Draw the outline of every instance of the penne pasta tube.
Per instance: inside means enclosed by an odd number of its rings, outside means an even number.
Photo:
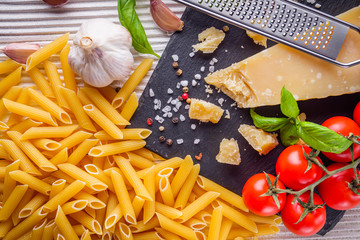
[[[15,143],[18,147],[19,146],[24,153],[42,170],[46,172],[52,172],[57,170],[57,167],[53,164],[46,158],[44,156],[29,140],[21,140],[21,134],[18,132],[12,131],[8,131],[7,134]]]
[[[4,188],[2,192],[3,194],[2,202],[6,202],[11,193],[16,186],[16,181],[10,177],[9,172],[16,170],[19,170],[20,162],[21,161],[17,160],[12,163],[4,167],[4,180],[3,178]]]
[[[83,166],[87,173],[88,173],[92,176],[96,178],[107,185],[110,191],[115,192],[113,184],[110,177],[105,174],[102,170],[93,164],[87,164]]]
[[[142,149],[135,150],[133,151],[134,153],[139,155],[152,161],[160,160],[164,160],[166,159],[157,154],[153,152],[152,151],[145,148],[140,148]]]
[[[145,187],[148,191],[152,199],[155,200],[155,166],[151,166],[145,174],[143,178]],[[154,216],[155,212],[155,201],[145,201],[144,205],[143,216],[143,222],[146,223]]]
[[[138,106],[138,100],[135,92],[133,92],[128,99],[125,104],[123,104],[121,108],[121,112],[120,112],[124,119],[128,120],[129,122],[135,112]]]
[[[21,66],[21,64],[11,59],[7,59],[7,60],[0,62],[0,74],[2,74],[14,71],[16,69]]]
[[[97,139],[86,139],[75,149],[69,157],[68,162],[69,163],[76,165],[87,155],[91,148],[92,148],[100,141]]]
[[[55,97],[54,93],[49,83],[45,78],[38,68],[34,67],[31,70],[27,71],[28,74],[39,89],[42,93],[46,97],[54,99]]]
[[[135,168],[143,169],[152,167],[154,164],[155,166],[154,162],[151,161],[143,157],[132,152],[126,152],[119,155],[121,156],[128,160],[132,166],[137,167]]]
[[[94,209],[102,209],[106,207],[106,204],[98,198],[93,195],[90,194],[82,191],[73,196],[74,199],[81,200],[87,200],[88,202],[89,207],[93,208]]]
[[[191,171],[193,164],[193,163],[192,159],[190,155],[187,155],[184,159],[180,166],[171,183],[171,188],[173,192],[174,197],[176,197],[186,180]]]
[[[9,129],[9,126],[5,123],[1,121],[0,122],[0,131],[5,131]]]
[[[104,97],[110,102],[112,102],[113,98],[115,97],[117,93],[115,89],[114,88],[110,86],[105,86],[107,87],[97,88],[98,90],[103,96]]]
[[[223,210],[223,216],[229,219],[235,223],[251,232],[256,233],[258,232],[257,226],[254,221],[250,219],[243,214],[239,211],[218,200],[217,200],[212,203],[214,208],[218,206],[222,206]]]
[[[36,127],[42,124],[42,122],[39,122],[34,120],[30,118],[28,118],[23,121],[20,122],[15,125],[14,125],[8,130],[11,131],[16,131],[22,133],[23,133],[28,130],[28,129],[32,127]]]
[[[220,194],[220,198],[234,206],[246,212],[250,211],[249,210],[245,205],[243,200],[241,196],[238,195],[208,179],[202,176],[199,176],[197,180],[197,185],[198,185],[202,188],[207,191],[212,191],[219,192]]]
[[[21,77],[22,67],[20,66],[12,72],[7,76],[0,81],[0,97],[2,97],[11,87],[16,85],[20,83]]]
[[[93,103],[87,96],[84,92],[79,90],[77,93],[77,96],[83,106],[91,104],[93,104]]]
[[[83,108],[90,118],[96,123],[103,129],[111,136],[116,139],[122,139],[123,135],[120,129],[109,119],[97,108],[93,105],[92,104],[88,104],[88,105],[83,106]]]
[[[81,211],[71,214],[70,215],[70,216],[85,227],[90,230],[96,234],[101,235],[102,233],[102,228],[98,221],[94,219],[83,211]]]
[[[53,157],[50,159],[48,160],[55,165],[56,165],[67,162],[68,158],[68,148],[64,148]]]
[[[50,151],[54,151],[61,147],[61,145],[60,143],[50,139],[36,139],[30,142],[36,147],[36,148]]]
[[[130,94],[134,91],[136,87],[144,77],[151,67],[153,62],[153,59],[144,59],[140,64],[134,71],[129,78],[122,87],[118,93],[117,93],[112,102],[112,106],[115,108],[119,108],[128,98]]]
[[[82,225],[80,224],[76,224],[78,225],[74,225],[72,226],[74,230],[78,236],[82,236],[83,233],[89,230],[87,229]]]
[[[34,120],[46,123],[52,126],[58,126],[56,120],[52,117],[50,113],[43,110],[32,107],[19,103],[7,99],[3,99],[4,104],[7,110],[13,113],[23,116],[28,117]]]
[[[136,217],[126,186],[122,177],[119,173],[113,170],[111,172],[111,177],[115,190],[116,195],[118,199],[121,209],[122,212],[126,221],[131,224],[136,224],[137,222]]]
[[[57,179],[59,180],[54,181],[51,186],[51,191],[49,196],[50,200],[52,198],[60,192],[65,188],[66,180],[62,179]]]
[[[123,129],[121,130],[123,134],[123,140],[139,140],[148,138],[152,132],[152,131],[148,129],[132,128],[126,128],[128,129]],[[107,133],[103,130],[102,130],[98,132],[93,135],[98,139],[103,141],[116,140],[116,139],[112,137]]]
[[[254,214],[250,212],[249,213],[245,213],[243,214],[252,220],[257,223],[261,223],[273,225],[277,225],[281,223],[282,221],[280,216],[279,215],[265,216],[261,216]]]
[[[80,91],[83,91],[88,97],[103,114],[115,124],[118,125],[130,125],[130,123],[122,117],[120,113],[106,100],[96,88],[86,87],[81,89]]]
[[[61,50],[60,55],[60,60],[62,68],[65,86],[67,88],[72,90],[76,92],[77,90],[77,85],[74,72],[73,71],[70,66],[68,61],[68,57],[70,49],[70,45],[68,44],[66,44],[64,48]]]
[[[200,165],[198,164],[197,164],[193,166],[191,171],[188,177],[181,190],[180,190],[175,202],[174,207],[178,209],[183,209],[188,201],[190,195],[193,187],[199,174],[200,169]],[[167,161],[163,162],[164,163]]]
[[[75,198],[75,195],[81,191],[85,186],[85,183],[81,181],[77,180],[76,180],[68,186],[62,191],[56,195],[46,203],[43,207],[43,211],[47,212],[51,212],[56,210],[58,205],[62,205],[66,202],[73,197]]]
[[[200,231],[207,227],[207,224],[206,223],[199,220],[195,218],[192,218],[187,221],[183,223],[186,226],[196,231]]]
[[[79,125],[83,128],[90,131],[95,132],[96,132],[96,129],[88,116],[84,110],[79,98],[76,94],[76,91],[71,90],[60,86],[60,90],[67,102],[72,112],[77,120]]]
[[[47,213],[43,212],[43,208],[38,208],[34,213],[14,227],[9,231],[3,239],[4,240],[8,240],[17,239],[29,231],[37,224],[40,222],[46,217]]]
[[[13,86],[4,94],[3,98],[0,99],[0,118],[2,118],[8,111],[4,104],[3,99],[7,99],[13,101],[15,101],[23,91],[23,88],[18,86]]]
[[[2,238],[13,228],[13,224],[11,220],[12,219],[9,219],[3,222],[0,222],[0,238]]]
[[[233,239],[237,237],[243,237],[245,238],[257,236],[271,235],[275,234],[279,232],[279,228],[277,226],[268,224],[260,224],[256,227],[258,227],[258,233],[255,233],[248,230],[242,227],[231,228],[228,238]]]
[[[68,163],[62,163],[64,164],[59,164],[58,166],[61,171],[74,178],[84,182],[86,186],[96,191],[102,191],[106,190],[108,186],[104,183],[97,179],[78,167],[72,164]]]
[[[131,151],[144,147],[147,143],[143,140],[129,140],[125,141],[121,141],[109,144],[107,144],[100,146],[93,147],[89,152],[89,156],[96,157],[101,157],[118,154],[125,152]]]
[[[207,240],[218,240],[220,235],[221,226],[223,215],[222,217],[222,213],[223,211],[221,206],[217,206],[213,211],[210,224],[208,236]]]
[[[170,184],[168,177],[164,176],[160,178],[159,184],[159,188],[162,199],[165,205],[167,205],[173,207],[175,202],[174,198]]]
[[[44,228],[47,222],[47,219],[46,218],[44,219],[39,223],[34,226],[31,232],[31,236],[30,240],[38,240],[42,238],[43,234]]]
[[[228,237],[230,231],[233,225],[233,222],[227,218],[224,217],[221,224],[219,236],[219,240],[226,240]]]
[[[158,218],[155,216],[146,223],[142,222],[144,221],[140,221],[136,224],[132,225],[129,226],[132,232],[134,233],[138,233],[147,231],[152,229],[156,227],[159,227],[160,225]]]
[[[16,100],[16,102],[21,103],[27,105],[29,104],[30,100],[30,98],[28,94],[28,89],[23,89]],[[12,126],[17,123],[21,121],[23,117],[19,115],[12,113],[11,113],[7,121],[7,125],[10,126]],[[12,100],[11,98],[10,100]]]
[[[53,116],[60,121],[65,124],[72,124],[71,116],[55,103],[45,96],[37,91],[33,89],[29,88],[28,91],[30,97],[40,106],[45,110],[49,112]]]
[[[132,203],[134,210],[136,218],[138,218],[138,217],[140,213],[143,208],[145,201],[144,199],[138,196],[135,196],[132,202]]]
[[[48,197],[47,196],[40,193],[37,193],[23,208],[19,211],[18,218],[26,218],[32,214],[34,213],[34,211],[44,204],[48,199]]]
[[[107,200],[106,202],[107,204],[105,210],[105,217],[102,222],[105,223],[105,221],[119,204],[117,197],[114,192],[108,192],[107,196]],[[120,212],[121,210],[121,205],[120,207]],[[104,196],[101,197],[104,198]]]
[[[163,214],[156,213],[158,219],[161,227],[166,230],[173,233],[178,235],[188,240],[197,240],[197,237],[194,230],[170,219],[162,215]]]
[[[30,189],[31,188],[38,192],[48,196],[50,193],[51,189],[51,185],[50,185],[39,179],[25,172],[18,170],[16,170],[14,171],[9,172],[10,177],[19,182],[25,185],[28,185]]]
[[[19,214],[22,209],[32,200],[34,192],[34,190],[28,188],[27,192],[26,192],[21,201],[16,208],[12,214],[12,216],[11,216],[13,224],[16,225],[21,221]]]
[[[184,214],[181,211],[176,209],[172,207],[156,201],[155,204],[155,211],[171,219],[175,219],[180,217]]]
[[[122,218],[123,214],[121,210],[121,208],[120,204],[116,204],[118,205],[106,216],[105,223],[104,222],[105,229],[109,229],[114,226],[115,226],[116,223]]]
[[[170,159],[159,163],[154,165],[155,169],[155,173],[157,173],[163,169],[166,168],[171,168],[175,169],[179,167],[183,161],[184,160],[178,157],[175,157]],[[147,169],[143,169],[139,171],[137,171],[137,174],[141,179],[148,170],[149,169]]]
[[[6,201],[5,202],[0,210],[0,222],[9,219],[11,215],[16,208],[20,202],[22,198],[25,194],[28,188],[28,185],[17,185],[13,190]]]
[[[87,207],[88,203],[88,201],[86,200],[76,200],[68,202],[67,202],[61,206],[65,215],[68,215],[73,213],[78,212],[85,209]]]
[[[4,178],[5,176],[5,167],[0,167],[0,178]],[[3,184],[3,183],[2,182],[2,184]]]
[[[132,232],[131,231],[128,225],[127,225],[123,223],[119,223],[119,227],[121,238],[123,240],[133,240]]]
[[[77,240],[79,239],[73,228],[63,211],[60,205],[59,205],[57,209],[57,212],[54,221],[62,235],[64,236],[66,240]]]
[[[156,232],[156,236],[157,235],[159,239],[168,239],[177,240],[181,240],[181,238],[177,235],[166,230],[162,228],[155,228]]]
[[[158,236],[156,231],[148,231],[146,232],[145,232],[133,234],[133,239],[136,240],[145,240],[143,239],[152,240],[160,240],[158,239],[163,240]],[[169,239],[176,240],[178,239],[169,238]]]
[[[60,90],[60,87],[63,86],[57,69],[55,65],[49,61],[45,60],[43,63],[46,74],[50,83],[56,99],[59,106],[67,109],[71,109],[70,108],[68,104],[65,99]]]
[[[86,229],[82,234],[80,240],[92,240],[91,235],[89,231],[89,230]]]
[[[136,193],[136,195],[146,200],[150,201],[154,200],[150,195],[144,185],[140,179],[137,175],[135,170],[134,169],[131,165],[129,161],[124,158],[120,156],[114,156],[114,159],[116,163],[119,167],[126,178],[133,187]]]
[[[53,239],[53,231],[56,225],[54,220],[51,220],[45,225],[43,233],[41,240],[49,240]]]
[[[21,150],[13,141],[4,139],[0,139],[0,143],[8,153],[9,153],[13,160],[14,159],[19,159],[20,161],[20,169],[30,174],[35,175],[42,175],[28,158]]]
[[[11,160],[11,157],[10,156],[5,149],[5,148],[0,145],[0,159],[5,160]],[[1,162],[4,163],[5,163],[5,161]],[[7,164],[3,166],[9,165]]]
[[[67,43],[69,38],[69,33],[66,33],[40,49],[29,56],[26,63],[26,71],[28,71],[40,63],[47,59],[54,54],[62,50]]]

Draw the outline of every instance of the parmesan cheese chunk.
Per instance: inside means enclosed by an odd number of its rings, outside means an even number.
[[[224,163],[234,165],[239,165],[241,161],[241,158],[237,141],[232,138],[229,140],[224,138],[221,142],[220,145],[220,149],[218,155],[216,156],[216,160],[221,163]]]
[[[205,78],[206,82],[220,88],[223,92],[236,101],[239,107],[254,107],[266,105],[275,105],[280,103],[280,96],[281,90],[284,85],[294,96],[298,100],[302,100],[316,98],[322,98],[350,93],[360,92],[360,65],[355,66],[348,68],[342,68],[307,54],[283,45],[277,43],[277,45],[267,49],[255,55],[224,69],[211,74]],[[360,35],[353,30],[349,30],[338,57],[339,62],[350,62],[360,58]],[[360,6],[352,9],[338,16],[339,18],[358,26],[360,26]]]
[[[242,124],[240,126],[238,130],[240,133],[249,143],[255,150],[259,152],[260,155],[265,155],[268,153],[278,145],[277,134],[273,134],[266,132],[263,130],[250,125]]]
[[[214,52],[225,37],[225,33],[221,30],[219,30],[214,27],[210,27],[205,30],[198,35],[198,40],[202,42],[192,46],[195,50],[196,51],[201,51],[204,53],[212,53]]]
[[[253,39],[254,43],[265,47],[266,49],[267,47],[267,39],[266,37],[261,35],[248,30],[247,29],[246,33],[249,37]]]
[[[191,101],[190,105],[189,114],[190,119],[195,119],[199,120],[203,122],[207,122],[209,121],[213,123],[218,123],[221,118],[223,114],[224,110],[220,107],[206,101],[192,98]]]

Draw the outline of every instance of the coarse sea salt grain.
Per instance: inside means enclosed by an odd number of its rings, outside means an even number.
[[[215,68],[214,66],[210,66],[209,68],[209,72],[212,72],[210,73],[214,72]]]
[[[171,111],[171,107],[168,105],[167,105],[161,110],[166,113],[166,112],[170,112]]]
[[[215,63],[212,59],[209,63],[210,65],[214,65]]]
[[[178,112],[178,109],[176,107],[172,107],[174,108],[172,109],[174,112]]]
[[[200,69],[201,72],[204,72],[205,70],[205,66],[202,66]]]
[[[177,139],[176,142],[177,140],[177,144],[183,144],[184,140],[182,139]]]
[[[180,121],[185,121],[185,116],[181,114],[180,115],[179,117]]]
[[[173,99],[174,98],[170,97],[167,102],[168,104],[171,103],[171,102]]]
[[[191,124],[191,126],[190,126],[192,130],[195,130],[196,129],[196,125],[195,124]]]
[[[194,57],[195,53],[194,52],[190,52],[192,53],[189,53],[189,55],[191,58]]]
[[[201,79],[201,75],[199,74],[195,74],[194,77],[196,80],[200,80]]]
[[[196,80],[192,80],[192,86],[196,86],[197,85],[197,81]]]
[[[322,5],[318,3],[316,3],[315,6],[315,8],[320,8]]]
[[[180,81],[181,86],[183,87],[187,87],[188,85],[188,81],[187,80],[184,80]]]
[[[172,94],[173,92],[174,91],[170,88],[168,88],[167,91],[168,94]]]
[[[223,98],[219,98],[218,101],[218,103],[222,106],[223,106],[224,100]]]
[[[181,102],[177,102],[175,106],[178,110],[181,106],[183,104]]]
[[[161,124],[162,123],[164,122],[164,118],[161,117],[157,115],[156,114],[155,119],[156,121]]]
[[[218,61],[218,59],[216,58],[214,58],[211,60],[215,62],[213,63],[217,63]]]
[[[176,86],[177,89],[179,89],[181,85],[179,82],[178,82]]]
[[[176,100],[178,99],[173,99],[171,102],[172,105],[174,105],[178,102]]]
[[[185,105],[184,109],[185,108],[187,111],[190,107],[190,106],[189,104]]]
[[[199,144],[200,140],[201,139],[194,139],[194,144]]]
[[[149,95],[150,97],[154,97],[155,96],[154,92],[152,88],[150,88],[149,91]]]
[[[177,62],[179,59],[178,55],[172,55],[172,57],[173,61]]]

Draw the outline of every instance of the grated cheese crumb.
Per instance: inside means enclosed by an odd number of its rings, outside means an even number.
[[[225,115],[224,118],[226,119],[230,119],[231,117],[230,118],[230,114],[229,110],[226,109],[225,111]]]

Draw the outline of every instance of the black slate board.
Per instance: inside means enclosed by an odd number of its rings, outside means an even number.
[[[191,83],[195,74],[200,73],[204,78],[209,72],[209,62],[215,57],[218,61],[215,65],[215,70],[221,69],[255,54],[264,48],[253,43],[251,39],[247,37],[244,30],[231,26],[223,42],[213,54],[206,54],[196,53],[194,57],[189,57],[193,44],[197,43],[197,34],[209,27],[213,26],[220,29],[227,24],[191,9],[186,9],[182,18],[186,25],[182,32],[176,33],[172,36],[139,102],[139,107],[131,121],[131,127],[147,127],[153,131],[152,135],[148,138],[146,147],[167,158],[176,156],[184,157],[189,153],[193,158],[195,163],[200,163],[201,167],[200,174],[241,195],[242,188],[248,178],[257,173],[265,171],[269,173],[275,174],[274,168],[277,157],[284,148],[280,145],[266,156],[259,156],[257,152],[251,148],[243,137],[236,131],[241,123],[252,124],[248,109],[239,109],[230,105],[235,102],[223,94],[216,91],[208,97],[203,79],[199,81],[199,85],[193,87]],[[219,105],[218,100],[223,97],[224,101],[222,108],[230,110],[231,120],[222,118],[218,124],[206,123],[200,123],[195,120],[190,120],[184,102],[179,111],[173,113],[173,117],[185,116],[186,120],[174,125],[169,117],[161,124],[154,119],[156,115],[163,116],[162,108],[168,105],[173,106],[167,102],[170,97],[175,98],[182,93],[182,89],[175,86],[182,80],[189,80],[189,96],[202,99]],[[332,116],[337,115],[351,116],[354,106],[360,99],[360,94],[353,94],[317,100],[311,100],[299,102],[300,111],[307,113],[307,120],[319,123]],[[238,141],[243,162],[238,166],[217,163],[215,159],[219,149],[219,143],[224,138],[234,138]],[[336,0],[325,0],[321,10],[330,14],[336,15],[360,4],[359,0],[340,1]],[[345,211],[337,211],[327,208],[327,223],[318,234],[323,235],[334,227],[343,215]],[[257,108],[257,112],[269,116],[280,115],[279,106]],[[172,67],[172,57],[175,54],[179,56],[179,67],[184,71],[180,77],[176,76],[175,71]],[[173,140],[174,144],[170,147],[158,140],[161,135]],[[154,99],[161,99],[161,110],[154,110]],[[203,157],[201,161],[195,161],[194,156],[202,153]],[[146,121],[149,117],[155,122],[149,127]],[[165,131],[161,132],[157,129],[161,125],[165,127]],[[204,73],[199,72],[201,67],[205,65],[206,69]],[[200,139],[200,143],[194,146],[194,139]],[[150,97],[149,92],[150,88],[156,96]],[[183,143],[178,145],[176,139],[183,139]],[[190,128],[191,124],[196,124],[196,130]],[[169,88],[173,90],[173,94],[166,93]],[[276,43],[268,42],[270,46]]]

